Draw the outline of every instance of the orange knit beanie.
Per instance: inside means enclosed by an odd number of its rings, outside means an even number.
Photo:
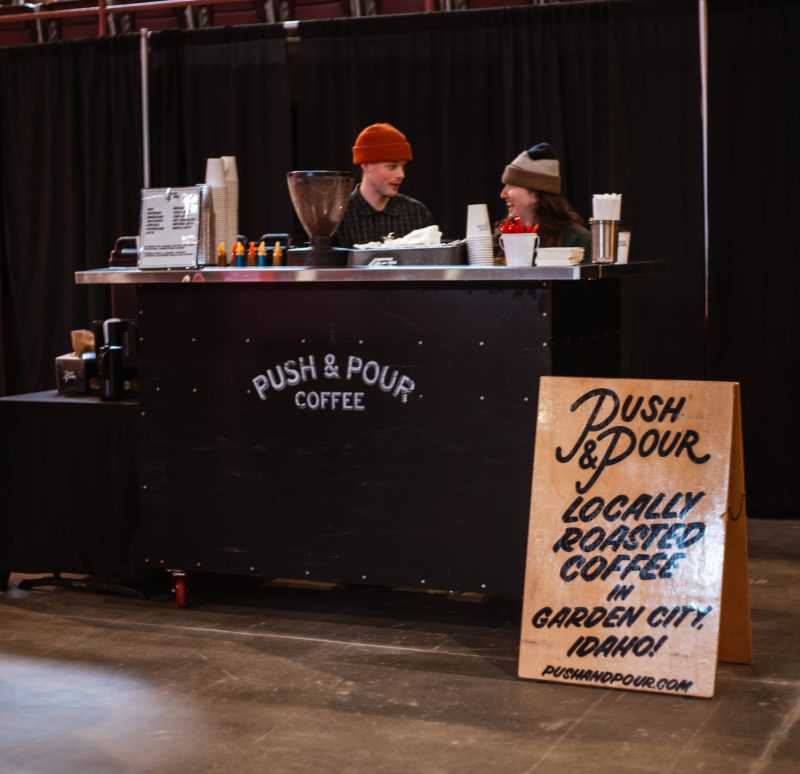
[[[359,134],[353,147],[353,163],[357,165],[364,163],[398,161],[409,161],[413,158],[410,144],[404,134],[388,123],[381,123],[368,126]]]

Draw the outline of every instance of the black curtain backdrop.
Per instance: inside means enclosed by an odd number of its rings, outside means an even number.
[[[790,226],[797,214],[798,198],[794,188],[800,164],[800,85],[800,6],[792,0],[711,0],[709,8],[710,283],[709,378],[741,382],[748,503],[751,511],[797,513],[800,500],[799,454],[800,420],[794,406],[800,372],[800,315],[797,298],[800,293],[800,263]]]
[[[583,217],[591,215],[591,193],[622,192],[624,223],[633,229],[632,256],[641,259],[662,259],[665,273],[627,284],[624,293],[626,374],[639,377],[702,378],[704,314],[702,155],[697,1],[653,0],[516,8],[455,14],[301,23],[297,78],[296,164],[301,168],[353,168],[350,149],[359,130],[370,123],[387,120],[405,131],[416,155],[403,190],[428,204],[446,237],[463,237],[467,204],[487,201],[495,218],[505,211],[499,196],[503,167],[522,150],[544,139],[560,151],[564,193]]]
[[[799,270],[789,243],[793,174],[798,167],[798,8],[792,0],[709,0],[710,240],[708,337],[704,337],[704,268],[698,7],[696,0],[621,0],[610,2],[304,23],[288,47],[281,26],[159,33],[151,37],[151,137],[153,186],[199,183],[207,157],[234,154],[239,159],[241,230],[253,239],[266,231],[288,229],[292,220],[284,173],[292,168],[352,168],[350,150],[358,130],[375,121],[392,121],[408,134],[416,153],[404,190],[429,204],[448,238],[463,235],[466,204],[484,202],[500,217],[500,176],[507,161],[535,141],[550,140],[560,151],[565,194],[585,218],[594,192],[623,192],[623,222],[633,230],[632,258],[664,260],[665,272],[623,284],[623,336],[625,373],[633,377],[733,379],[742,383],[750,511],[796,514],[800,483],[793,474],[800,460],[794,441],[800,425],[791,405],[798,370],[796,294]],[[53,356],[69,349],[68,331],[108,312],[108,291],[74,286],[73,271],[102,266],[117,235],[137,233],[142,162],[139,39],[119,37],[0,49],[0,392],[23,392],[53,387]]]
[[[86,327],[93,318],[108,316],[108,292],[92,292],[74,285],[73,272],[103,266],[117,236],[138,231],[138,201],[141,184],[140,89],[137,40],[99,39],[15,48],[0,48],[0,280],[2,287],[2,337],[7,350],[0,364],[0,388],[12,393],[55,387],[54,356],[70,351],[69,330]]]
[[[204,181],[206,158],[236,155],[240,185],[239,208],[240,232],[254,240],[266,232],[286,231],[291,223],[291,209],[285,177],[291,166],[291,117],[285,33],[281,25],[261,25],[249,27],[212,29],[191,32],[169,31],[151,37],[150,97],[151,185],[155,187],[193,185]]]

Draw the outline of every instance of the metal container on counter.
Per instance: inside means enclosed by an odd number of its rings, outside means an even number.
[[[358,249],[349,250],[348,266],[353,267],[420,266],[441,266],[466,264],[466,245],[464,240],[447,244],[433,246],[389,247]]]

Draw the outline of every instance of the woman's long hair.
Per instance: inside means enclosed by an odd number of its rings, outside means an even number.
[[[536,206],[535,219],[539,226],[538,231],[543,248],[557,246],[558,235],[562,227],[573,224],[583,225],[580,217],[572,208],[570,204],[560,195],[547,192],[536,191],[538,202]]]

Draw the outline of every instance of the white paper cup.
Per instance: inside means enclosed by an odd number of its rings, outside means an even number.
[[[500,235],[500,243],[503,248],[505,254],[507,266],[526,267],[532,266],[535,251],[539,243],[539,235],[536,233],[505,233]]]
[[[618,240],[617,263],[627,263],[629,251],[631,235],[631,230],[620,230],[618,233]]]
[[[238,180],[238,173],[236,161],[236,156],[222,156],[221,160],[223,164],[224,172],[226,179]]]
[[[472,237],[481,237],[488,236],[490,239],[492,231],[488,212],[488,208],[486,204],[470,204],[467,209],[467,222],[466,235],[468,239]]]
[[[206,166],[205,183],[213,187],[224,187],[226,183],[223,163],[221,158],[208,158]]]

